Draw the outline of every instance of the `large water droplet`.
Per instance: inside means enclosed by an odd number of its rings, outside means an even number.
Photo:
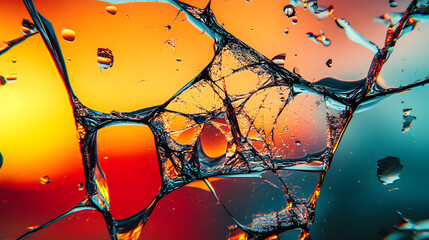
[[[272,60],[273,62],[280,67],[284,67],[284,66],[286,55],[287,54],[283,53],[281,54],[276,55],[273,59],[272,57]]]
[[[113,65],[114,58],[111,50],[107,48],[98,48],[97,57],[97,62],[100,69],[107,69],[112,67]]]
[[[400,178],[399,176],[403,167],[400,162],[400,159],[396,157],[388,156],[388,157],[378,160],[377,165],[377,176],[380,182],[385,185],[392,184],[392,183]]]
[[[106,11],[112,15],[115,15],[117,12],[117,7],[115,6],[107,6],[106,9]]]
[[[292,5],[286,5],[283,10],[286,17],[287,16],[289,18],[295,16],[296,12],[295,7]]]
[[[44,176],[40,178],[40,182],[42,185],[46,185],[50,183],[51,181],[50,177],[47,175]]]
[[[67,29],[63,29],[61,32],[62,35],[64,40],[65,40],[69,42],[70,42],[74,41],[75,37],[75,32],[73,30]]]

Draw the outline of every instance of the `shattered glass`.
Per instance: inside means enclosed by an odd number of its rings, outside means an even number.
[[[427,237],[428,195],[423,189],[428,185],[427,172],[427,118],[425,114],[429,77],[428,47],[429,1],[295,1],[221,0],[205,1],[153,0],[53,1],[32,0],[14,1],[1,0],[0,10],[1,26],[0,65],[0,120],[0,238],[8,239],[282,239],[358,239],[401,239],[411,236],[421,240]],[[345,214],[362,207],[363,197],[374,198],[381,215],[388,219],[364,232],[373,218],[369,207],[352,217]],[[353,231],[345,222],[360,218],[361,226]],[[375,125],[377,120],[391,113],[392,108],[397,116]],[[394,133],[379,133],[380,128],[392,126]],[[363,147],[353,156],[351,149],[360,143]],[[399,137],[407,140],[406,144],[392,142]],[[359,193],[382,192],[377,196]],[[401,218],[403,225],[393,228]],[[345,203],[329,203],[342,200],[344,194]],[[402,204],[395,204],[395,199],[401,199]],[[391,146],[384,151],[381,146]]]

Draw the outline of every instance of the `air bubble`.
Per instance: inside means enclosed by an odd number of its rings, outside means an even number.
[[[64,40],[68,41],[69,42],[73,42],[75,39],[75,32],[73,30],[69,29],[63,29],[61,32],[62,35]]]

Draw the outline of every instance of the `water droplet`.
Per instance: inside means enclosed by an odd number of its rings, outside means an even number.
[[[388,156],[388,157],[381,159],[377,161],[377,176],[380,182],[385,185],[392,184],[392,183],[400,178],[399,176],[403,167],[400,162],[400,159],[396,157]]]
[[[48,175],[46,175],[40,178],[40,182],[42,185],[46,185],[50,183],[51,181],[51,180]]]
[[[67,42],[71,42],[75,40],[75,32],[73,30],[67,29],[63,29],[61,32],[62,35],[64,40],[69,41]]]
[[[106,9],[106,11],[112,15],[115,15],[117,12],[117,7],[115,6],[107,6]]]
[[[244,0],[248,3],[250,3],[252,1],[250,0]]]
[[[113,65],[114,58],[111,50],[107,48],[98,48],[97,58],[97,62],[100,69],[107,69],[112,67]]]
[[[412,124],[416,118],[415,116],[410,115],[412,108],[407,108],[403,109],[403,123],[402,134],[410,129]]]
[[[183,61],[182,60],[180,57],[176,57],[176,61],[179,62]]]
[[[297,24],[298,20],[297,16],[293,16],[292,18],[292,22],[293,24]]]
[[[289,4],[290,5],[286,5],[283,10],[286,17],[287,16],[289,18],[295,16],[296,12],[296,11],[294,6]]]
[[[330,46],[331,42],[324,34],[323,30],[321,30],[321,34],[320,35],[316,35],[310,32],[307,33],[307,36],[308,38],[316,43],[321,44],[325,46]]]
[[[301,146],[301,142],[298,140],[296,140],[295,143],[297,146]]]
[[[396,8],[398,5],[398,3],[394,0],[389,0],[389,4],[391,8]]]
[[[283,53],[276,55],[273,59],[272,57],[272,61],[277,65],[280,67],[284,67],[284,66],[286,55],[285,53]]]
[[[171,26],[169,25],[168,25],[164,27],[165,29],[170,30],[171,30]]]
[[[16,63],[17,59],[16,61],[16,58],[12,57],[14,58],[11,59],[12,63]]]
[[[84,184],[83,183],[79,183],[78,186],[78,190],[83,190],[84,186]]]
[[[332,66],[332,59],[328,59],[326,62],[326,67],[327,65],[330,69]]]
[[[69,61],[71,61],[71,58],[69,57],[66,59]]]
[[[284,32],[286,35],[289,34],[289,28],[286,28],[284,31]]]
[[[16,82],[17,80],[17,74],[8,74],[10,75],[6,75],[6,78],[7,82]]]

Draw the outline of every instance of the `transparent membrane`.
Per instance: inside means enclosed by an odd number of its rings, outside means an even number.
[[[370,1],[271,1],[137,1],[117,0],[95,1],[51,1],[25,0],[21,2],[1,1],[2,21],[7,23],[1,31],[0,63],[1,132],[0,153],[0,237],[8,239],[107,239],[310,239],[310,228],[315,239],[363,239],[351,231],[326,232],[329,228],[319,222],[330,216],[325,210],[332,207],[317,199],[324,193],[322,186],[326,177],[328,194],[335,186],[353,191],[354,185],[332,184],[326,171],[331,168],[338,172],[334,159],[344,155],[340,142],[359,141],[359,133],[374,129],[371,125],[380,115],[373,111],[390,100],[428,90],[423,86],[429,82],[426,54],[428,1],[388,1],[375,3]],[[415,163],[396,152],[364,155],[361,150],[355,162],[361,168],[372,161],[371,180],[379,191],[400,195],[409,186],[425,186],[427,179],[411,177],[407,169],[416,169],[425,158],[414,152]],[[423,192],[406,206],[389,203],[389,216],[398,222],[385,221],[383,228],[404,221],[400,227],[385,230],[381,235],[387,239],[401,239],[410,234],[424,240],[427,231],[424,212],[418,211],[429,196]],[[395,131],[405,138],[420,124],[428,121],[424,114],[426,95],[421,93],[413,100],[399,100]],[[369,138],[367,145],[373,147],[396,137],[380,134],[377,141]],[[350,211],[359,203],[350,201],[340,211]],[[322,204],[322,214],[316,216],[316,203]],[[428,141],[418,139],[421,150]],[[347,175],[361,177],[361,170]],[[404,152],[417,148],[404,145]],[[357,133],[350,137],[350,127]],[[421,134],[428,130],[421,126]]]

